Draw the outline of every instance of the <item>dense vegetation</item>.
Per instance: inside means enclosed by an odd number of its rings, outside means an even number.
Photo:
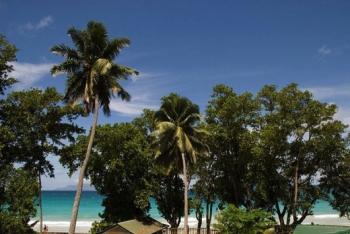
[[[214,226],[220,233],[225,234],[239,234],[243,233],[248,234],[260,234],[264,232],[267,228],[271,227],[275,224],[273,218],[270,213],[267,212],[260,209],[254,209],[246,211],[238,208],[231,204],[230,203],[217,217],[217,224],[214,224]]]
[[[349,140],[346,125],[335,118],[337,106],[316,100],[310,92],[299,89],[295,83],[280,88],[268,84],[255,94],[247,92],[238,94],[230,87],[222,84],[216,85],[206,108],[201,114],[199,107],[187,98],[172,93],[162,98],[160,108],[156,110],[144,110],[143,114],[128,123],[96,124],[100,106],[106,115],[110,114],[109,103],[114,94],[128,101],[131,97],[120,85],[118,81],[138,72],[113,62],[123,47],[130,43],[127,39],[109,39],[106,30],[102,24],[90,21],[85,31],[72,28],[68,31],[76,48],[61,45],[53,46],[52,51],[64,56],[64,62],[52,68],[52,73],[65,72],[67,76],[67,86],[65,95],[59,94],[54,88],[11,91],[9,87],[17,81],[9,75],[13,68],[10,62],[15,61],[16,48],[1,35],[0,43],[0,233],[31,233],[29,222],[37,213],[36,208],[40,204],[41,175],[54,176],[54,169],[47,156],[59,157],[61,164],[67,168],[69,174],[80,170],[79,186],[75,200],[70,231],[74,232],[83,178],[88,178],[99,194],[104,195],[102,221],[95,223],[92,232],[96,232],[111,224],[128,219],[147,216],[150,207],[149,198],[154,198],[162,215],[173,228],[177,227],[184,216],[186,227],[189,210],[195,211],[199,229],[205,217],[208,232],[212,224],[214,203],[220,202],[217,228],[224,233],[257,233],[277,223],[281,229],[292,231],[310,215],[317,200],[325,199],[344,216],[350,217],[350,167]],[[77,124],[77,117],[86,117],[93,112],[93,123],[88,135]],[[271,220],[271,214],[278,218],[276,223]],[[188,197],[188,189],[193,191],[194,196]]]

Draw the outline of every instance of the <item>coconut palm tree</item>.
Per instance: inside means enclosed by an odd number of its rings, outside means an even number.
[[[178,96],[177,94],[170,94],[170,95],[162,99],[160,110],[156,112],[155,116],[157,124],[154,133],[156,150],[156,160],[162,165],[166,167],[169,171],[175,167],[182,171],[184,184],[184,227],[185,233],[188,233],[188,190],[189,186],[188,167],[192,164],[196,163],[197,156],[206,152],[207,152],[207,147],[202,141],[202,136],[207,133],[199,127],[200,118],[199,107],[186,98]]]
[[[123,88],[120,84],[119,81],[137,73],[134,69],[116,64],[114,60],[123,48],[129,45],[130,41],[126,38],[109,39],[106,29],[103,24],[91,21],[87,25],[86,30],[79,30],[73,27],[67,30],[76,48],[74,48],[61,44],[52,47],[51,51],[56,54],[64,56],[65,60],[60,64],[53,66],[51,73],[54,75],[61,73],[66,73],[67,77],[66,90],[64,100],[68,103],[73,105],[79,103],[84,105],[86,113],[93,113],[93,122],[91,127],[89,140],[85,157],[80,169],[78,182],[72,212],[69,234],[73,234],[75,230],[80,200],[85,173],[89,160],[97,123],[99,110],[101,107],[105,115],[110,115],[110,110],[109,106],[111,98],[113,98],[115,94],[123,100],[130,100],[130,95]]]

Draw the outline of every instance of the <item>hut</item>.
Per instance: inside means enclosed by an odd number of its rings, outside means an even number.
[[[168,225],[163,224],[154,219],[147,217],[148,218],[138,219],[134,219],[117,223],[117,224],[99,233],[102,234],[162,234],[163,230],[167,229]]]

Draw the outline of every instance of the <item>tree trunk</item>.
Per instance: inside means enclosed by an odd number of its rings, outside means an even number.
[[[91,129],[90,136],[86,153],[84,161],[79,173],[79,178],[73,205],[72,212],[71,221],[70,223],[69,234],[74,234],[75,232],[76,225],[81,195],[83,187],[83,183],[87,166],[90,158],[92,146],[94,139],[97,123],[98,119],[99,105],[99,101],[97,96],[95,99],[94,114],[92,127]]]
[[[40,232],[38,233],[42,234],[43,228],[43,218],[42,203],[42,189],[41,176],[39,171],[38,175],[39,191],[39,201],[40,217],[40,229],[39,227]]]
[[[197,234],[200,234],[201,233],[201,229],[202,221],[200,220],[198,220],[197,229]]]
[[[210,234],[211,232],[211,224],[212,212],[213,202],[211,202],[207,201],[206,222],[206,226],[207,234]]]
[[[210,210],[209,219],[207,223],[207,229],[209,234],[211,233],[211,227],[212,215],[213,211],[212,213],[213,206],[213,202],[211,202],[210,205]]]
[[[184,190],[184,234],[188,234],[188,185],[187,172],[187,168],[186,164],[185,155],[184,153],[181,154],[182,158],[183,168],[183,172]]]
[[[202,219],[202,212],[201,214],[200,210],[196,216],[198,221],[197,226],[197,234],[200,234],[201,233]]]
[[[297,221],[297,209],[298,193],[298,177],[299,165],[299,161],[297,158],[296,165],[294,179],[294,189],[293,206],[293,212],[292,210],[293,216],[293,222],[296,223]]]

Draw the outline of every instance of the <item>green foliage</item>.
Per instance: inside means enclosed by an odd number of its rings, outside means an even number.
[[[325,186],[327,193],[331,195],[328,196],[328,200],[334,209],[339,211],[341,217],[346,217],[350,219],[350,153],[345,154],[344,160],[339,162],[336,168],[330,176],[330,178],[325,182]],[[349,137],[346,139],[349,140]]]
[[[153,179],[153,197],[157,200],[158,209],[161,214],[173,228],[178,227],[179,224],[184,213],[183,209],[184,205],[184,185],[182,179],[178,176],[177,171],[173,170],[168,173],[168,174],[164,172],[164,167],[157,164],[153,164],[154,170],[156,174]],[[133,124],[142,132],[149,143],[151,144],[153,139],[152,133],[156,127],[155,112],[147,109],[143,111],[142,115],[138,117],[133,120]]]
[[[77,133],[83,132],[73,121],[80,115],[81,111],[80,109],[65,106],[61,106],[62,96],[53,88],[48,88],[45,90],[34,89],[26,91],[13,92],[8,95],[7,98],[0,101],[0,132],[4,134],[0,134],[0,163],[4,163],[4,165],[11,165],[16,163],[32,175],[33,180],[39,179],[39,187],[41,190],[41,181],[40,176],[44,174],[54,177],[54,168],[47,156],[58,156],[63,145],[73,141]]]
[[[13,78],[9,77],[9,73],[13,71],[13,65],[10,63],[16,60],[16,52],[17,50],[15,46],[10,44],[6,39],[5,37],[0,34],[0,95],[3,95],[5,90],[11,85],[17,81]],[[0,165],[4,165],[7,163],[2,155],[1,151],[4,146],[6,146],[6,140],[9,139],[13,139],[13,134],[12,134],[10,129],[6,126],[4,126],[0,121]],[[1,114],[1,110],[0,108],[0,112]]]
[[[208,132],[210,132],[207,142],[210,149],[210,159],[207,163],[208,172],[202,171],[208,174],[204,182],[210,179],[210,185],[216,188],[207,188],[212,192],[216,192],[222,201],[235,204],[237,206],[253,207],[251,193],[248,192],[255,180],[255,175],[252,169],[255,159],[253,149],[257,141],[256,134],[256,130],[259,118],[259,104],[251,93],[236,94],[230,87],[223,85],[218,85],[213,88],[213,94],[206,111],[206,119]]]
[[[8,138],[2,140],[4,145],[2,148],[2,159],[9,163],[14,162],[23,163],[23,167],[35,175],[42,174],[47,174],[53,177],[53,167],[47,158],[48,155],[58,155],[62,146],[68,142],[74,141],[74,134],[83,132],[73,121],[80,115],[81,110],[65,106],[60,106],[62,97],[54,88],[48,88],[44,90],[35,89],[10,93],[7,98],[0,101],[0,111],[1,109],[0,120],[1,126],[5,127],[10,134]]]
[[[112,226],[113,224],[114,223],[110,223],[103,220],[99,221],[94,221],[92,224],[92,226],[90,230],[89,229],[89,234],[97,234]]]
[[[148,143],[152,143],[152,137],[151,135],[154,130],[155,130],[156,126],[155,111],[147,109],[144,109],[142,114],[138,117],[135,118],[132,122],[135,126],[141,130],[147,139]]]
[[[15,46],[9,43],[4,36],[0,35],[0,95],[3,95],[6,88],[15,83],[16,81],[13,77],[9,77],[9,73],[13,71],[13,65],[10,63],[16,61],[16,54],[17,50]]]
[[[216,160],[215,154],[214,154],[210,150],[209,154],[204,157],[200,157],[193,172],[195,175],[197,180],[193,187],[194,195],[192,201],[192,207],[195,211],[196,216],[198,223],[197,228],[201,226],[203,215],[205,215],[207,228],[210,228],[213,211],[213,204],[217,201],[218,197],[217,185],[217,181],[219,177],[219,172],[215,166]],[[209,145],[212,143],[215,134],[209,134],[205,139],[206,144]],[[204,213],[203,205],[206,207],[205,211]]]
[[[312,213],[313,206],[317,200],[329,196],[323,188],[332,184],[331,179],[337,170],[339,164],[347,153],[347,143],[342,135],[345,133],[346,125],[335,119],[336,106],[314,100],[310,92],[299,90],[296,84],[291,84],[278,91],[275,86],[266,86],[258,93],[258,99],[262,106],[259,136],[259,143],[255,149],[257,166],[255,170],[258,177],[256,188],[256,201],[259,206],[275,211],[282,226],[289,226],[293,229]]]
[[[203,200],[200,195],[200,194],[197,193],[197,191],[195,191],[195,196],[191,198],[190,203],[190,208],[194,210],[196,219],[197,219],[197,228],[201,228],[202,224],[202,220],[204,212],[203,206]]]
[[[334,198],[339,197],[334,202],[338,201],[337,206],[344,211],[349,207],[345,196],[348,192],[344,185],[343,181],[350,181],[347,172],[349,167],[342,164],[349,153],[347,140],[343,136],[347,126],[334,118],[336,111],[336,106],[316,101],[309,92],[298,89],[297,84],[291,84],[279,90],[274,86],[264,86],[255,98],[251,93],[236,94],[230,87],[222,85],[216,86],[207,110],[206,118],[208,131],[211,133],[207,143],[210,148],[210,154],[212,162],[212,170],[218,176],[213,180],[219,197],[223,202],[227,202],[250,209],[257,207],[273,212],[277,215],[282,226],[289,226],[293,229],[304,220],[306,216],[310,215],[316,200],[327,198],[331,190]]]
[[[34,217],[36,212],[35,205],[35,200],[37,197],[39,190],[36,180],[27,172],[22,169],[15,169],[11,166],[2,166],[0,169],[0,233],[16,234],[29,233],[33,232],[28,224],[30,218]]]
[[[163,98],[160,109],[155,113],[156,125],[156,129],[154,132],[154,149],[156,149],[156,156],[157,163],[167,169],[168,174],[172,170],[182,171],[184,186],[184,222],[185,232],[187,232],[188,224],[188,198],[189,177],[186,169],[189,168],[195,164],[198,155],[205,154],[207,150],[207,148],[202,139],[206,132],[199,128],[200,120],[199,107],[186,98],[178,96],[179,95],[173,93]]]
[[[121,221],[145,215],[150,206],[149,201],[153,186],[152,157],[148,142],[140,129],[129,123],[98,126],[92,151],[90,165],[88,166],[86,175],[99,193],[104,196],[102,205],[106,208],[100,216],[106,221],[115,223]],[[82,161],[82,156],[86,146],[87,137],[80,137],[75,145],[65,148],[61,162],[73,171],[79,166]]]
[[[222,211],[217,215],[217,222],[214,226],[214,228],[218,229],[220,233],[225,234],[262,234],[267,229],[275,224],[275,222],[271,214],[262,210],[258,209],[253,209],[249,211],[238,208],[232,204],[230,204]]]
[[[109,115],[110,111],[109,106],[110,100],[115,94],[124,100],[130,100],[130,95],[123,88],[119,82],[124,79],[128,79],[130,75],[138,74],[138,72],[128,67],[116,64],[112,61],[118,56],[122,49],[130,44],[129,38],[121,38],[109,39],[105,26],[101,23],[90,21],[85,30],[80,30],[73,27],[67,30],[76,48],[72,48],[63,44],[56,45],[50,49],[55,54],[63,56],[66,60],[60,64],[53,67],[51,73],[55,75],[63,72],[67,74],[66,94],[64,98],[67,103],[74,104],[81,101],[84,104],[86,112],[91,113],[95,107],[95,99],[98,98],[100,104],[105,114]]]
[[[154,191],[154,195],[153,195],[157,202],[158,209],[162,217],[170,224],[171,228],[177,228],[181,222],[181,218],[184,214],[184,185],[181,178],[173,171],[167,175],[159,174],[156,180],[157,185],[155,187]]]

